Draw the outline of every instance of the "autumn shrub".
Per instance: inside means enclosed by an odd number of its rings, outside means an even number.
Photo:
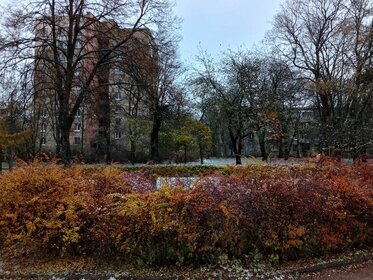
[[[53,166],[47,167],[34,165],[27,167],[22,167],[10,172],[1,175],[0,182],[1,187],[0,208],[0,224],[1,234],[5,246],[26,250],[37,250],[42,249],[49,252],[64,252],[72,250],[79,251],[78,245],[85,227],[86,219],[89,215],[86,208],[91,202],[91,192],[90,185],[83,176],[79,168],[64,169]]]
[[[164,185],[159,191],[142,194],[135,193],[124,195],[113,195],[114,204],[117,215],[115,222],[118,227],[114,234],[118,247],[123,254],[133,257],[138,261],[153,264],[170,264],[190,262],[216,262],[217,256],[233,249],[237,239],[231,226],[235,227],[235,218],[228,212],[227,208],[215,193],[215,189],[198,186],[191,190],[179,187],[173,188]]]
[[[81,166],[65,168],[54,165],[43,166],[36,164],[22,167],[0,175],[0,244],[4,250],[27,253],[38,252],[54,255],[90,255],[116,257],[139,264],[162,265],[181,264],[222,263],[231,258],[269,261],[273,263],[334,253],[357,248],[365,248],[373,245],[373,165],[354,166],[337,163],[325,162],[321,164],[292,167],[248,166],[241,168],[228,168],[206,169],[150,168],[130,170],[111,166],[96,168]],[[177,175],[203,174],[193,188],[162,186],[158,191],[154,186],[155,174],[172,175],[170,170],[174,170]]]
[[[103,248],[107,246],[97,242],[103,240],[107,233],[98,230],[105,225],[107,230],[110,225],[110,218],[107,214],[108,210],[107,195],[112,192],[127,193],[131,191],[129,185],[125,183],[123,172],[117,168],[107,167],[93,171],[79,166],[68,168],[64,168],[55,164],[43,165],[39,163],[35,163],[28,166],[20,167],[11,172],[4,173],[0,177],[0,239],[4,248],[11,248],[20,252],[35,251],[56,255],[67,254],[78,254],[96,251],[98,247]],[[95,228],[98,224],[102,226]]]
[[[206,177],[192,190],[164,187],[156,192],[139,194],[135,193],[113,197],[115,207],[117,228],[113,233],[117,243],[116,247],[125,255],[142,262],[155,263],[211,262],[216,263],[223,256],[240,258],[244,255],[276,262],[315,256],[372,245],[373,196],[371,180],[365,168],[347,166],[340,164],[328,164],[323,166],[281,167],[247,167],[223,176],[220,172]]]
[[[140,166],[120,167],[122,171],[128,172],[139,171],[143,173],[147,177],[154,179],[158,177],[183,177],[198,176],[202,176],[216,172],[222,173],[227,171],[231,169],[230,167],[226,168],[226,167],[213,166],[205,165],[187,166],[183,165],[174,165],[154,166],[148,165],[150,166]],[[232,169],[237,170],[233,167]]]

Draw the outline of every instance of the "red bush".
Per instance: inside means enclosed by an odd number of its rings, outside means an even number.
[[[310,166],[296,167],[250,167],[216,171],[203,178],[193,189],[163,187],[159,190],[154,189],[153,179],[149,171],[125,171],[112,167],[91,169],[82,167],[65,169],[54,166],[46,167],[33,166],[20,168],[0,176],[0,241],[3,247],[32,252],[40,249],[53,254],[102,254],[120,256],[138,263],[161,264],[219,262],[229,257],[241,258],[245,256],[262,257],[272,261],[279,261],[313,256],[372,245],[373,197],[373,167],[368,165],[362,166],[349,166],[338,163],[326,163],[314,167]]]

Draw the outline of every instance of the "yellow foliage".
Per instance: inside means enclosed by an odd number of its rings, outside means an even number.
[[[296,226],[291,225],[289,226],[288,227],[288,231],[287,236],[288,234],[288,239],[285,245],[285,249],[287,249],[291,247],[293,247],[297,248],[303,244],[303,241],[300,239],[306,234],[306,230],[304,226],[300,226],[296,227]]]
[[[13,133],[9,133],[5,121],[2,119],[0,119],[0,147],[5,148],[11,146],[18,146],[23,144],[32,137],[33,131],[31,130],[27,130],[19,132]]]
[[[286,247],[298,247],[302,245],[303,243],[303,241],[296,239],[290,239],[292,240],[288,240],[286,245],[288,246]]]
[[[29,166],[22,166],[11,172],[4,173],[0,177],[1,192],[0,203],[0,229],[5,239],[5,244],[11,246],[16,241],[25,246],[32,243],[35,246],[39,246],[44,249],[58,247],[63,249],[68,248],[72,244],[77,243],[80,237],[80,226],[84,225],[82,215],[89,204],[91,200],[90,196],[82,194],[90,191],[90,187],[84,184],[85,182],[81,168],[76,168],[66,169],[53,165],[46,167],[36,164]]]
[[[230,213],[228,209],[225,204],[221,203],[223,204],[220,204],[220,209],[225,216],[228,217],[230,216]]]
[[[290,225],[288,228],[288,236],[290,239],[294,239],[302,237],[305,235],[306,231],[304,226],[295,227],[295,226]]]

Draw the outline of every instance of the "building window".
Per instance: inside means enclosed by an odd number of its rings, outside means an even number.
[[[82,44],[80,40],[77,40],[75,45],[76,49],[80,50],[82,48]]]
[[[45,51],[48,47],[48,42],[45,40],[43,40],[42,43],[42,50]]]
[[[79,93],[81,92],[81,86],[77,85],[73,88],[73,90],[74,92]]]
[[[63,41],[59,41],[58,40],[57,45],[60,50],[66,50],[67,48],[67,43]]]
[[[79,137],[74,137],[74,145],[80,145],[81,143],[81,138]]]
[[[75,69],[74,74],[75,77],[79,77],[81,74],[81,68],[79,67]]]
[[[41,108],[40,115],[41,118],[46,118],[47,116],[47,112],[45,108],[43,108],[42,110]]]
[[[41,132],[40,135],[40,144],[42,145],[46,145],[46,137],[45,132]]]
[[[65,55],[61,53],[59,55],[59,61],[62,63],[66,63],[67,61],[67,59]]]
[[[81,113],[82,113],[81,109],[79,108],[76,113],[75,117],[81,117]]]
[[[151,43],[150,45],[149,43],[149,56],[152,57],[154,56],[154,48]]]
[[[43,26],[41,29],[41,37],[47,37],[48,35],[48,31],[46,26]]]
[[[114,136],[115,139],[119,139],[123,136],[122,135],[121,131],[115,131]]]
[[[117,88],[114,94],[114,98],[115,100],[120,101],[122,98],[121,93],[119,88]]]
[[[115,67],[114,70],[114,75],[121,75],[122,73],[122,71],[120,67]]]
[[[44,58],[41,58],[39,61],[40,68],[41,66],[44,71],[45,71],[45,68],[48,67],[48,60]],[[42,80],[40,81],[45,83],[46,81],[44,77],[43,77],[40,79]]]
[[[57,35],[60,36],[65,36],[66,32],[64,27],[60,26],[61,27],[58,27],[57,31]]]
[[[114,113],[117,114],[121,114],[122,113],[122,109],[121,106],[115,106]]]
[[[313,117],[313,112],[311,111],[303,111],[301,114],[302,118],[306,118],[309,119]]]
[[[41,123],[40,127],[40,131],[41,133],[45,133],[46,131],[46,124],[45,123]]]
[[[76,122],[74,125],[74,131],[76,132],[80,132],[81,130],[81,123],[80,122]]]

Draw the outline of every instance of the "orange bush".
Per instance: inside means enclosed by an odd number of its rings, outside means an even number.
[[[0,182],[1,187],[0,210],[0,218],[1,234],[5,246],[22,245],[23,248],[43,248],[49,251],[65,251],[75,247],[80,241],[82,228],[84,228],[87,205],[89,205],[91,200],[91,186],[83,176],[81,169],[77,168],[66,169],[62,169],[55,166],[47,167],[32,165],[32,166],[18,168],[12,172],[1,175]]]
[[[42,251],[49,254],[89,254],[119,256],[134,262],[151,264],[218,263],[228,258],[239,258],[250,256],[256,259],[260,256],[274,262],[308,257],[373,245],[373,167],[368,165],[352,166],[327,162],[316,166],[286,167],[271,167],[265,166],[223,169],[212,171],[193,189],[163,187],[159,190],[154,190],[152,170],[125,171],[114,167],[97,168],[75,167],[65,169],[54,165],[42,166],[37,164],[18,168],[13,171],[0,175],[0,242],[3,249],[24,252]]]

